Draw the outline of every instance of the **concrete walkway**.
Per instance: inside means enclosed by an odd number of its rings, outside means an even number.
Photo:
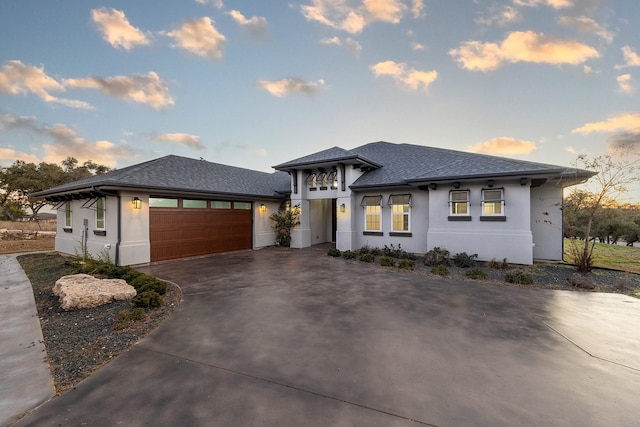
[[[112,426],[422,426],[555,426],[564,427],[637,426],[640,419],[640,300],[621,295],[571,292],[487,285],[404,272],[326,256],[326,251],[272,248],[162,263],[142,268],[145,272],[176,282],[183,288],[183,302],[167,322],[72,390],[47,402],[18,422],[16,426],[71,425]]]
[[[10,425],[26,412],[31,410],[46,401],[54,395],[55,391],[47,360],[40,323],[38,317],[31,284],[16,259],[16,255],[1,255],[0,260],[0,426]]]

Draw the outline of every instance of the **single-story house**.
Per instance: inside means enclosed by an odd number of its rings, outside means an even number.
[[[478,260],[505,259],[512,263],[531,264],[534,259],[561,260],[563,249],[562,216],[563,188],[586,181],[595,173],[585,170],[417,145],[374,142],[349,150],[335,147],[274,166],[275,173],[267,173],[171,155],[49,189],[35,194],[55,204],[58,214],[57,251],[73,254],[87,252],[97,257],[107,257],[118,265],[138,264],[229,251],[273,246],[276,237],[269,216],[278,209],[299,209],[300,223],[293,231],[291,245],[295,249],[332,241],[341,250],[394,245],[412,253],[425,253],[435,247],[447,248],[451,253],[478,254]]]

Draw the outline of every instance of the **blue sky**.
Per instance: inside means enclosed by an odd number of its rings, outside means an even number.
[[[0,2],[0,165],[6,166],[17,160],[58,162],[68,156],[118,167],[173,154],[266,171],[273,165],[334,146],[349,148],[380,140],[472,151],[546,163],[570,165],[580,153],[605,154],[623,145],[640,153],[640,2],[592,0],[323,0],[275,1],[191,0],[151,2],[68,0],[64,2],[20,0]]]

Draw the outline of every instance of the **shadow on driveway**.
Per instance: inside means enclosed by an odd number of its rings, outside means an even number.
[[[275,425],[279,426],[422,425],[450,426],[543,425],[568,426],[635,425],[640,416],[637,398],[640,393],[640,334],[637,324],[640,314],[640,300],[618,295],[578,293],[486,285],[437,278],[328,257],[323,250],[270,248],[155,264],[139,269],[182,286],[184,300],[171,319],[142,341],[73,390],[51,401],[21,421],[18,425],[78,425],[84,422],[94,425]]]

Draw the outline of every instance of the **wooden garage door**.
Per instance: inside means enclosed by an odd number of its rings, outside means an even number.
[[[218,202],[175,199],[151,199],[150,204],[150,212],[149,216],[151,261],[158,261],[223,252],[252,248],[252,213],[251,204],[246,202]],[[152,207],[155,206],[170,206],[174,205],[177,207]]]

